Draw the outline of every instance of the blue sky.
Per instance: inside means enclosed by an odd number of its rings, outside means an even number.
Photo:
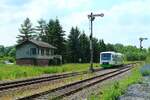
[[[105,39],[103,40],[107,43],[120,43],[126,45],[135,45],[139,47],[139,42],[138,38],[141,37],[148,37],[149,39],[148,40],[143,42],[143,46],[147,48],[148,47],[150,47],[150,4],[150,0],[0,0],[0,35],[1,33],[0,40],[0,45],[3,45],[8,46],[16,44],[16,38],[19,33],[18,29],[26,17],[30,18],[34,26],[36,26],[39,19],[42,18],[48,21],[50,19],[54,19],[57,17],[60,21],[61,24],[66,32],[66,35],[68,35],[71,27],[76,26],[80,27],[81,31],[84,30],[87,35],[89,35],[89,22],[87,16],[90,12],[97,13],[104,13],[105,16],[102,18],[96,18],[94,22],[94,36],[100,39]]]

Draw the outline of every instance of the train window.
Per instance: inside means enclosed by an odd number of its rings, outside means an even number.
[[[116,57],[114,56],[116,55],[112,55],[112,60],[115,60]]]
[[[105,54],[101,54],[101,60],[110,60],[111,58],[111,54],[109,53],[103,53]]]

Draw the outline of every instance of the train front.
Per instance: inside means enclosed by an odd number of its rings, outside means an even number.
[[[100,55],[100,63],[101,67],[105,68],[109,68],[112,67],[113,64],[112,57],[113,52],[101,52]]]

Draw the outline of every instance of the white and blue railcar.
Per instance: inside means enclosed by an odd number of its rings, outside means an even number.
[[[100,55],[100,63],[101,67],[106,68],[112,67],[115,66],[123,65],[123,55],[120,53],[115,52],[111,51],[106,51],[108,52],[101,52]]]

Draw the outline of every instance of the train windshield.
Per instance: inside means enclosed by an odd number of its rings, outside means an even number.
[[[105,54],[101,54],[101,60],[111,60],[111,54],[109,53],[103,53]]]

